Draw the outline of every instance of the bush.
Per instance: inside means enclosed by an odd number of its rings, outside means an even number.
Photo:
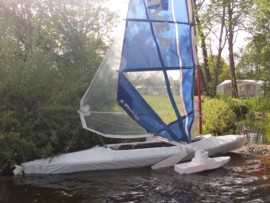
[[[270,142],[270,112],[269,97],[253,97],[247,99],[246,102],[248,106],[249,112],[244,122],[247,127],[249,127],[251,132],[255,132],[259,134],[265,135],[268,142]]]
[[[35,156],[36,152],[36,148],[32,141],[27,140],[23,139],[21,135],[18,133],[12,132],[8,134],[0,134],[0,146],[1,150],[0,155],[0,173],[4,168],[8,168],[12,166],[17,163],[17,164],[22,162],[21,161],[26,159],[26,157],[29,158]]]
[[[229,97],[225,95],[218,95],[216,98],[220,100],[222,100],[228,104],[235,114],[237,119],[237,121],[243,121],[246,117],[247,113],[249,112],[249,108],[250,108],[248,100],[244,99],[236,98]]]
[[[203,102],[202,106],[203,114],[203,126],[204,134],[209,133],[213,134],[214,135],[222,135],[230,133],[235,133],[236,127],[235,123],[237,119],[236,115],[231,107],[228,103],[223,100],[219,99],[205,99]]]
[[[237,121],[243,121],[246,117],[247,113],[249,112],[248,107],[246,100],[233,98],[227,98],[226,101],[235,114],[237,119]]]
[[[237,99],[223,96],[212,99],[208,98],[204,99],[202,104],[203,118],[203,126],[204,134],[209,133],[216,135],[221,135],[226,134],[237,133],[237,134],[241,133],[243,126],[250,128],[250,132],[255,132],[259,134],[264,135],[267,141],[270,142],[270,112],[269,97],[253,97],[245,99]]]
[[[266,139],[269,144],[270,140],[270,113],[268,113],[267,116],[267,118],[265,130]]]
[[[1,1],[0,24],[1,35],[0,42],[1,46],[0,63],[0,171],[16,163],[21,165],[21,162],[55,155],[92,146],[99,141],[97,137],[89,136],[90,133],[82,129],[77,111],[79,107],[79,102],[90,82],[99,65],[111,39],[110,32],[114,25],[114,16],[103,3],[92,0],[88,1],[67,1],[64,10],[61,1],[50,2],[38,0],[25,2],[7,1]],[[57,14],[50,17],[43,14],[50,13],[50,6],[53,6]],[[94,12],[81,12],[90,8]],[[24,15],[27,10],[27,16]]]
[[[250,112],[255,111],[270,112],[270,107],[269,103],[270,99],[269,97],[251,97],[246,100],[246,102],[250,111]]]
[[[265,135],[265,137],[267,142],[270,142],[270,114],[269,112],[253,111],[254,112],[250,112],[247,116],[247,119],[245,120],[246,126],[248,126],[249,127],[251,132],[255,132],[258,134]]]

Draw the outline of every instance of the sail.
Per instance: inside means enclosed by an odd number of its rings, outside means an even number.
[[[189,142],[194,121],[194,97],[193,93],[195,72],[196,70],[197,60],[195,48],[195,36],[194,25],[192,21],[192,6],[190,0],[131,0],[129,3],[123,38],[117,41],[117,42],[105,57],[89,88],[81,101],[80,115],[84,127],[103,136],[114,137],[141,137],[147,134],[155,134],[171,140]]]

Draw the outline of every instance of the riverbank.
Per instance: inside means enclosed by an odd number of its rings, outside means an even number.
[[[234,152],[240,153],[242,153],[258,156],[265,156],[270,157],[270,145],[262,144],[248,144],[250,145],[246,145],[239,149]]]

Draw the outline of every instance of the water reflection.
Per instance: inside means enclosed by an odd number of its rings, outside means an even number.
[[[118,170],[68,174],[62,175],[50,175],[24,176],[20,178],[1,178],[0,202],[83,202],[81,203],[91,202],[190,202],[270,202],[270,174],[270,162],[268,158],[257,158],[232,153],[230,162],[224,167],[216,170],[187,175],[180,175],[174,172],[172,168],[154,171],[148,168],[140,169]]]
[[[266,144],[267,142],[266,136],[264,134],[258,133],[249,133],[248,136],[248,143],[251,144]]]

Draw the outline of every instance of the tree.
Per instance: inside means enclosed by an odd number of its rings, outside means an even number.
[[[228,16],[228,40],[229,58],[230,68],[231,82],[232,92],[232,96],[236,98],[238,97],[237,85],[236,80],[235,67],[234,58],[233,43],[234,33],[235,21],[233,21],[234,4],[234,0],[230,0],[227,2]]]
[[[194,1],[195,7],[195,14],[197,26],[198,33],[203,57],[202,72],[202,84],[204,92],[209,96],[216,96],[216,88],[218,84],[219,80],[219,74],[222,67],[221,58],[222,54],[226,41],[225,19],[226,1],[212,1],[211,3],[207,3],[204,1],[198,1]],[[218,42],[216,49],[217,54],[214,58],[211,48],[211,42],[215,37]],[[213,69],[213,63],[210,68],[209,58],[215,59],[215,65]],[[210,56],[208,55],[210,51]]]
[[[237,38],[238,31],[243,30],[247,30],[247,28],[246,27],[250,18],[250,9],[252,6],[252,2],[248,1],[250,0],[245,1],[237,0],[228,0],[226,1],[227,9],[227,15],[226,28],[228,33],[227,37],[228,41],[229,59],[230,67],[230,72],[232,84],[232,96],[234,97],[238,97],[238,94],[236,81],[235,58],[234,47],[234,43]]]
[[[219,78],[219,74],[222,67],[221,66],[221,58],[222,52],[224,48],[226,40],[226,37],[225,40],[223,39],[225,24],[225,10],[226,12],[225,1],[227,0],[223,0],[222,4],[221,5],[222,10],[222,14],[220,18],[220,29],[218,40],[218,50],[215,65],[214,71],[213,88],[214,96],[216,93],[216,88],[218,84]]]
[[[257,79],[265,80],[264,91],[266,95],[270,95],[270,64],[269,60],[270,54],[270,49],[269,45],[270,39],[270,27],[269,29],[270,21],[270,11],[269,2],[264,0],[260,0],[256,1],[254,0],[254,4],[250,10],[252,15],[251,22],[249,27],[249,31],[252,36],[250,42],[244,50],[241,56],[241,59],[238,68],[244,76],[248,76]]]
[[[196,27],[200,41],[200,45],[202,52],[203,57],[203,61],[202,70],[199,70],[202,84],[202,90],[208,95],[210,95],[209,90],[208,83],[205,81],[211,81],[211,76],[208,67],[208,53],[206,43],[206,37],[203,31],[203,22],[201,22],[201,20],[199,12],[201,9],[203,5],[204,1],[200,1],[194,0],[194,11],[195,15]]]
[[[114,24],[113,14],[104,5],[105,1],[83,0],[68,0],[64,1],[52,0],[30,0],[16,1],[0,1],[0,96],[1,100],[0,107],[0,171],[4,167],[32,159],[49,156],[86,147],[97,142],[86,131],[82,131],[77,111],[80,99],[99,65],[110,41],[110,31]]]
[[[249,1],[244,2],[235,0],[234,1],[230,0],[216,1],[207,2],[203,0],[194,0],[195,14],[198,34],[200,38],[200,43],[202,51],[203,59],[202,71],[203,75],[202,79],[204,80],[203,85],[205,85],[204,89],[207,95],[211,96],[215,96],[216,92],[216,87],[219,81],[219,75],[221,67],[221,58],[226,42],[228,42],[229,54],[229,58],[231,74],[230,76],[234,84],[236,84],[235,68],[234,61],[234,52],[233,47],[239,30],[244,29],[245,23],[247,18],[247,14],[249,5]],[[216,57],[215,66],[214,72],[211,73],[209,69],[210,68],[208,58],[209,60],[209,52],[211,56],[213,44],[217,45],[215,48]],[[233,85],[234,89],[233,91],[235,96],[237,96],[237,90],[235,85]]]
[[[211,74],[214,75],[214,74],[218,75],[217,78],[216,86],[221,82],[230,77],[229,68],[228,64],[226,64],[226,61],[221,56],[219,60],[218,58],[220,57],[217,55],[211,55],[208,60],[209,62],[209,69]],[[217,70],[216,64],[218,60],[219,62],[219,67]]]

